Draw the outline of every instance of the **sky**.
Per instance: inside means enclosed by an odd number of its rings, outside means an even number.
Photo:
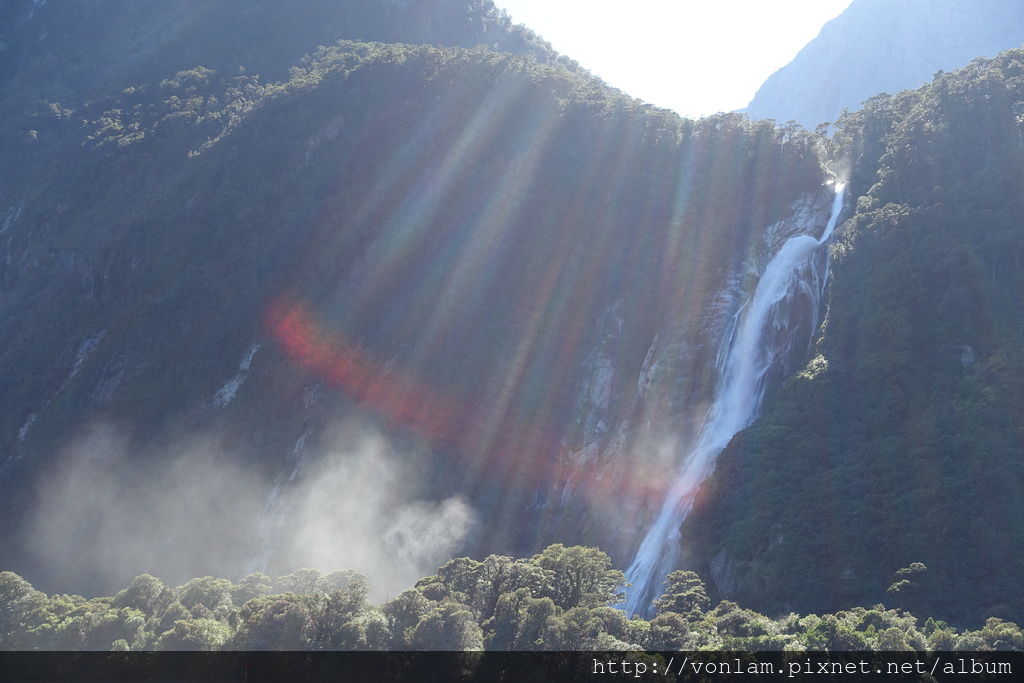
[[[495,0],[496,5],[506,10],[515,22],[525,24],[553,45],[556,50],[572,58],[611,85],[645,101],[693,118],[745,107],[764,79],[790,61],[805,44],[816,36],[824,23],[841,13],[852,0],[575,0]]]

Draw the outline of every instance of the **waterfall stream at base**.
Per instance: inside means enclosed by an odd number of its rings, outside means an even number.
[[[680,527],[692,507],[694,494],[702,481],[711,473],[716,458],[735,434],[751,424],[757,416],[769,372],[799,340],[793,339],[797,331],[790,329],[789,302],[794,296],[803,295],[810,299],[813,315],[817,312],[828,269],[818,267],[815,256],[834,231],[843,204],[844,184],[837,184],[828,222],[820,238],[804,234],[791,237],[784,242],[766,266],[752,295],[736,314],[723,341],[719,364],[719,376],[713,400],[694,445],[681,461],[673,484],[626,573],[627,585],[625,608],[628,614],[644,614],[661,591],[661,582],[674,569],[680,554]]]

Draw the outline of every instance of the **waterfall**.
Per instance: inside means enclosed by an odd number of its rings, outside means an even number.
[[[629,585],[625,607],[628,614],[647,613],[652,602],[661,592],[663,578],[675,568],[679,555],[679,528],[691,509],[696,488],[712,471],[715,459],[735,434],[751,424],[756,417],[764,394],[769,371],[784,359],[794,344],[809,341],[794,339],[798,331],[791,328],[790,301],[801,295],[809,299],[814,330],[828,267],[819,267],[818,248],[828,240],[835,228],[843,204],[844,184],[836,184],[829,220],[821,236],[797,235],[786,240],[766,266],[754,292],[737,313],[728,328],[718,357],[719,375],[713,402],[706,415],[695,444],[682,461],[673,484],[656,519],[646,534],[626,575]]]

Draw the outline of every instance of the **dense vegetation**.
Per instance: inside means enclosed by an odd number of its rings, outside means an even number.
[[[241,67],[270,81],[285,78],[289,67],[319,45],[329,45],[340,39],[461,47],[483,46],[505,53],[529,54],[539,61],[578,70],[576,63],[555,53],[550,46],[524,26],[516,25],[490,0],[433,0],[428,3],[375,0],[368,2],[324,0],[252,0],[243,11],[232,5],[215,4],[199,6],[185,0],[103,0],[54,7],[32,0],[12,0],[0,6],[1,50],[12,67],[0,74],[0,85],[6,96],[0,110],[8,113],[43,100],[77,102],[104,95],[132,84],[156,82],[177,71],[198,65],[235,74]]]
[[[833,269],[826,321],[813,359],[768,405],[760,422],[737,438],[720,460],[718,471],[705,490],[706,505],[687,524],[684,535],[695,549],[692,566],[711,572],[719,591],[751,606],[811,610],[880,599],[878,586],[892,570],[918,560],[929,566],[927,585],[913,601],[915,610],[948,618],[978,619],[991,614],[1019,620],[1024,613],[1024,597],[1019,590],[1024,558],[1024,224],[1024,52],[1016,50],[952,73],[941,73],[924,89],[874,98],[841,120],[833,143],[852,159],[851,192],[857,203],[832,247]]]
[[[696,650],[700,649],[821,650],[1024,650],[1024,632],[1015,624],[991,617],[981,629],[960,631],[931,618],[922,622],[907,611],[878,605],[821,615],[787,615],[773,619],[725,600],[712,607],[701,579],[690,571],[676,571],[668,577],[653,619],[628,618],[616,607],[623,576],[598,549],[558,544],[524,559],[493,555],[479,561],[468,558],[452,559],[408,590],[377,606],[367,602],[367,578],[353,571],[326,573],[304,568],[272,581],[266,574],[251,574],[238,581],[203,576],[174,589],[151,575],[141,575],[114,596],[86,599],[77,595],[46,595],[12,572],[0,572],[0,649],[45,650],[482,650]],[[916,566],[903,572],[913,578]]]
[[[529,553],[548,541],[604,542],[626,553],[619,510],[611,516],[601,495],[563,497],[562,450],[612,438],[609,423],[639,413],[636,381],[656,335],[669,362],[646,399],[659,414],[677,415],[711,373],[700,322],[709,303],[744,259],[763,246],[762,229],[788,214],[795,199],[819,194],[823,177],[813,136],[728,114],[694,122],[634,100],[561,61],[488,49],[339,41],[297,58],[278,80],[205,61],[83,98],[29,98],[20,80],[6,85],[22,109],[6,121],[0,274],[0,383],[8,410],[0,412],[0,534],[0,562],[46,588],[102,593],[144,569],[124,564],[114,580],[95,544],[77,548],[85,534],[46,543],[32,516],[61,519],[61,505],[40,505],[39,496],[66,459],[96,464],[95,481],[121,480],[132,493],[113,502],[94,496],[64,518],[91,531],[116,510],[160,527],[158,505],[132,506],[133,477],[145,480],[146,461],[178,457],[180,434],[214,434],[223,447],[216,457],[263,478],[265,497],[277,479],[291,480],[293,449],[306,432],[309,462],[334,446],[314,447],[335,420],[360,417],[415,452],[426,438],[434,458],[422,475],[424,499],[467,496],[482,518],[478,552]],[[282,298],[302,302],[327,334],[349,340],[366,361],[366,381],[345,385],[285,354],[268,329],[268,311]],[[174,536],[181,557],[203,562],[169,578],[234,573],[252,557],[260,506],[224,534],[249,540],[195,554],[207,524]],[[131,463],[108,477],[101,458],[75,458],[68,447],[98,420],[121,425]],[[594,379],[586,361],[600,351],[615,363],[605,405],[586,415],[579,405]],[[210,402],[256,342],[263,343],[244,386],[230,406]],[[595,464],[626,472],[607,479],[626,492],[647,484],[645,471],[615,462],[624,447]],[[599,328],[614,307],[629,334],[611,338]],[[98,73],[110,73],[121,62],[100,51],[92,55]],[[368,384],[400,375],[376,400],[366,400]],[[672,345],[681,339],[697,350],[684,360]],[[68,77],[59,66],[49,65],[56,82]],[[423,386],[445,401],[423,400]],[[66,553],[75,562],[55,561],[51,552]],[[658,505],[655,493],[635,505]]]
[[[745,268],[764,254],[765,227],[789,215],[795,202],[822,195],[823,157],[849,181],[847,219],[834,238],[827,314],[809,364],[771,397],[759,422],[733,440],[683,531],[689,573],[675,574],[654,620],[628,620],[612,606],[621,577],[599,551],[553,546],[530,559],[454,560],[389,603],[369,605],[365,579],[350,573],[192,580],[175,590],[146,575],[108,599],[43,594],[8,572],[0,585],[0,638],[13,648],[719,648],[1019,648],[1024,607],[1024,375],[1024,53],[1018,50],[946,75],[918,91],[876,97],[840,121],[833,139],[732,114],[690,122],[612,90],[499,13],[490,2],[313,2],[297,13],[285,3],[251,2],[242,16],[226,3],[96,1],[87,4],[7,2],[0,10],[5,69],[0,82],[0,387],[0,565],[47,589],[106,593],[143,570],[137,557],[111,571],[94,533],[115,507],[143,538],[196,504],[183,494],[162,509],[140,494],[146,460],[174,459],[175,434],[213,433],[265,488],[302,479],[296,446],[315,442],[335,419],[358,416],[428,452],[423,497],[470,496],[484,527],[470,554],[526,554],[557,540],[605,544],[622,565],[661,495],[666,466],[645,438],[699,416],[714,377],[709,309],[726,319],[742,302]],[[97,465],[90,482],[120,478],[126,496],[102,498],[79,484],[80,508],[39,510],[43,494],[79,432],[100,419],[122,423],[130,464],[113,473],[103,469],[107,451],[68,459]],[[210,514],[157,549],[198,563],[170,582],[205,573],[231,575],[252,559],[261,500],[228,544]],[[343,382],[276,346],[267,322],[282,296],[302,303],[322,329],[316,349],[356,348],[363,382]],[[262,349],[234,403],[215,406],[212,398],[257,341]],[[36,514],[67,523],[62,544],[38,534]],[[886,601],[900,609],[858,608],[818,617],[790,615]],[[217,553],[195,553],[214,537]]]

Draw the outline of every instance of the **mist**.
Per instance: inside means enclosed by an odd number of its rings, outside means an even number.
[[[281,508],[285,518],[276,556],[270,566],[310,567],[326,571],[354,568],[370,578],[371,597],[381,600],[412,586],[417,579],[434,573],[439,565],[453,556],[476,525],[476,514],[460,496],[434,501],[420,498],[424,453],[401,453],[376,430],[348,425],[333,427],[321,441],[320,457],[302,473],[301,482],[285,494],[286,504]]]
[[[379,600],[412,586],[418,578],[431,574],[457,551],[477,522],[473,509],[459,497],[430,501],[419,496],[422,453],[400,452],[373,428],[334,427],[272,482],[245,465],[245,460],[213,434],[176,439],[165,448],[142,451],[133,444],[126,430],[110,424],[96,424],[82,432],[63,450],[37,488],[36,502],[26,522],[23,546],[36,570],[27,579],[52,592],[110,593],[126,586],[137,574],[150,573],[176,585],[196,576],[215,575],[235,580],[257,568],[276,577],[305,566],[327,572],[343,569],[359,570],[370,579],[372,597]]]
[[[230,575],[245,553],[261,503],[260,482],[210,436],[183,440],[156,452],[143,453],[134,448],[126,431],[108,423],[91,426],[62,451],[55,465],[38,481],[37,503],[31,512],[24,537],[29,555],[45,574],[37,579],[61,591],[108,591],[125,585],[135,574],[150,573],[172,581],[182,581],[192,576],[211,574]]]

